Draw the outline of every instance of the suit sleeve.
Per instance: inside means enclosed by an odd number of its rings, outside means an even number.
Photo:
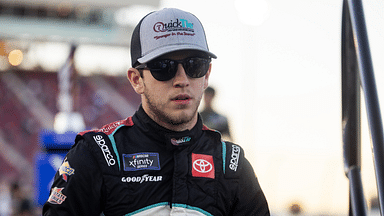
[[[240,216],[269,216],[270,214],[268,205],[264,194],[260,186],[257,178],[250,163],[246,158],[242,158],[243,162],[241,170],[241,176],[239,184],[239,188],[234,210],[233,215]]]
[[[50,216],[57,215],[64,216],[70,215],[73,216],[80,215],[99,216],[102,210],[102,174],[97,162],[87,144],[83,139],[80,139],[68,153],[61,166],[55,175],[49,198],[43,207],[43,216]]]

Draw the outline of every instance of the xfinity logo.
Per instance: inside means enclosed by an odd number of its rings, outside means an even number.
[[[160,170],[159,154],[155,153],[151,152],[153,153],[143,153],[127,154],[123,154],[124,170],[127,171],[148,170]]]
[[[122,177],[121,181],[124,182],[133,182],[140,183],[140,184],[144,182],[155,182],[162,181],[162,176],[149,176],[148,174],[144,174],[146,175],[135,177]]]
[[[95,141],[99,146],[100,147],[105,158],[108,166],[113,165],[115,165],[116,162],[107,145],[106,144],[105,140],[104,140],[103,136],[99,135],[95,135],[97,136],[93,136],[93,137]]]
[[[229,168],[234,171],[237,171],[238,164],[239,160],[240,152],[241,151],[239,146],[233,145],[232,146],[232,151],[230,163]]]
[[[194,31],[193,28],[193,23],[188,22],[188,20],[184,19],[175,19],[177,20],[172,20],[169,22],[168,23],[160,22],[155,23],[153,30],[156,32],[176,31]]]
[[[147,158],[143,159],[135,159],[137,158],[133,159],[132,161],[127,161],[129,162],[129,166],[131,166],[137,168],[152,166],[152,165],[154,161],[155,160],[151,160]]]

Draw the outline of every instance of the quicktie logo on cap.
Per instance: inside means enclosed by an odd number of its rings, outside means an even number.
[[[175,21],[171,20],[169,23],[159,22],[155,23],[154,27],[153,28],[155,32],[177,31],[189,31],[194,32],[193,25],[194,24],[187,21],[189,20],[183,19],[176,19]]]

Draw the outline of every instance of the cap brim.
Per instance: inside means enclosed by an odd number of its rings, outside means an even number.
[[[176,44],[175,45],[165,46],[167,47],[158,48],[155,50],[146,54],[142,57],[136,60],[140,63],[146,63],[163,55],[169,53],[176,51],[185,50],[193,50],[200,51],[208,55],[212,58],[217,58],[217,56],[211,52],[210,52],[203,48],[198,47],[195,45],[183,44],[185,45]]]

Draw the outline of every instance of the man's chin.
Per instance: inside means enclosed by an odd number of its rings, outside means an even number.
[[[176,112],[171,114],[169,117],[169,123],[171,123],[173,125],[180,125],[188,123],[193,120],[194,115],[187,112],[183,112],[177,111]]]

